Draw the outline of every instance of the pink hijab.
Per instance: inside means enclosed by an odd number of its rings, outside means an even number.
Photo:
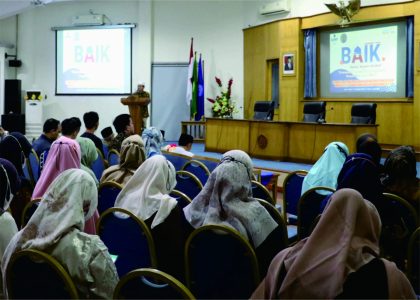
[[[37,183],[35,187],[32,195],[32,199],[38,198],[42,197],[56,177],[64,171],[68,169],[75,168],[80,169],[81,161],[81,154],[80,147],[76,140],[71,139],[64,136],[61,136],[52,144],[48,154],[47,159],[45,166]]]
[[[265,279],[251,297],[257,299],[261,298],[272,299],[302,299],[306,298],[319,299],[332,299],[341,293],[343,285],[349,273],[355,271],[379,255],[379,242],[381,223],[377,210],[370,202],[363,199],[359,192],[349,189],[342,189],[333,194],[319,222],[310,237],[300,241],[295,246],[286,249],[279,253],[272,261]],[[284,263],[287,273],[279,287],[279,274]],[[388,280],[398,273],[394,272],[388,275]],[[390,291],[390,295],[396,295]]]

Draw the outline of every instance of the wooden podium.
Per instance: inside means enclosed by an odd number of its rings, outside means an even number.
[[[121,98],[121,103],[125,105],[128,105],[130,114],[134,125],[135,133],[142,135],[141,134],[145,124],[143,124],[143,120],[144,110],[147,109],[147,106],[150,102],[150,98],[145,98],[139,97],[135,95],[131,95],[126,98]]]

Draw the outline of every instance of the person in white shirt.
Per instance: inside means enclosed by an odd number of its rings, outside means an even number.
[[[193,142],[194,141],[192,136],[188,134],[183,134],[185,133],[181,134],[179,139],[178,146],[170,150],[171,152],[181,154],[187,156],[192,157],[195,155],[189,150],[191,150]]]

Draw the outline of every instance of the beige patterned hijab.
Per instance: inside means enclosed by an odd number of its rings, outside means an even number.
[[[2,272],[4,275],[8,263],[12,254],[17,251],[24,249],[30,249],[44,250],[54,245],[64,236],[75,229],[83,232],[85,221],[91,218],[95,211],[97,206],[97,189],[94,181],[88,173],[80,169],[68,169],[58,176],[52,183],[44,195],[38,207],[26,226],[16,234],[7,247],[2,260]],[[5,281],[2,285],[5,286]]]
[[[128,210],[134,214],[142,220],[147,220],[156,213],[151,226],[153,228],[161,223],[166,219],[177,204],[177,201],[168,195],[176,185],[176,174],[175,169],[171,162],[167,161],[165,157],[161,155],[154,155],[143,163],[137,170],[118,195],[114,206]]]
[[[105,170],[100,181],[102,182],[109,181],[114,181],[124,185],[126,184],[137,169],[145,160],[145,151],[144,144],[142,138],[138,135],[133,135],[126,138],[123,142],[121,148],[120,158],[120,162],[118,166],[112,166]]]
[[[191,204],[184,208],[184,213],[187,220],[194,228],[198,228],[203,225],[214,224],[226,225],[239,231],[243,237],[252,241],[254,247],[258,247],[266,238],[278,225],[271,217],[264,207],[256,200],[252,196],[251,178],[253,178],[252,167],[252,162],[249,156],[245,152],[238,150],[234,150],[225,153],[222,158],[221,162],[211,174],[208,180],[202,190],[194,199]]]

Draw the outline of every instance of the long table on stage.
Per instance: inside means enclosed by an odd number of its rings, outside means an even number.
[[[300,122],[285,122],[231,119],[213,118],[206,118],[206,128],[205,151],[223,152],[235,149],[239,149],[244,151],[254,157],[259,157],[268,159],[313,162],[317,160],[322,154],[327,144],[334,141],[340,141],[344,143],[348,146],[350,153],[355,152],[356,148],[356,141],[358,136],[365,133],[377,134],[377,125],[366,124],[346,124],[324,123],[324,124]]]

